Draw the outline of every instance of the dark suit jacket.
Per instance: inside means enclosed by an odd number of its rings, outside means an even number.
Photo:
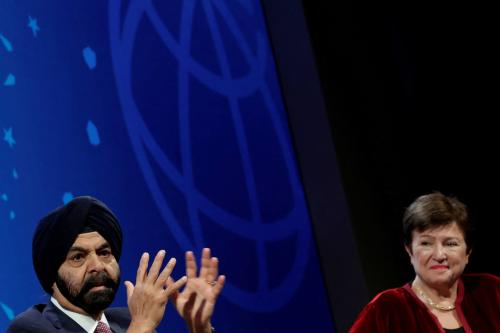
[[[85,330],[69,317],[50,302],[43,304],[36,305],[24,312],[18,315],[11,323],[6,332],[7,333],[52,333],[56,332],[63,333],[85,333]],[[125,333],[130,323],[130,315],[127,308],[111,308],[104,311],[111,329],[115,333]]]

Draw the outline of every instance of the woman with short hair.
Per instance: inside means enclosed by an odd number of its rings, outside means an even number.
[[[433,332],[448,333],[500,333],[500,278],[491,274],[463,274],[472,250],[469,219],[467,207],[455,197],[447,196],[439,192],[419,196],[406,210],[403,219],[403,228],[405,248],[415,272],[414,280],[401,287],[387,290],[380,293],[362,310],[348,333],[380,332],[401,333],[429,333]]]

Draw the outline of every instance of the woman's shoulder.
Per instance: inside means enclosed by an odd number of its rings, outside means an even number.
[[[384,290],[379,293],[365,306],[356,319],[349,332],[351,333],[380,332],[396,332],[394,329],[402,323],[411,323],[414,313],[414,307],[411,294],[403,287]],[[396,330],[399,332],[407,332],[407,330]]]
[[[490,330],[481,330],[484,331],[493,332],[491,331],[499,332],[500,325],[496,319],[500,310],[500,281],[499,277],[492,274],[483,274],[476,273],[472,274],[462,274],[463,288],[461,293],[462,297],[462,308],[466,316],[469,316],[469,320],[474,320],[480,322],[480,318],[489,318],[488,322],[495,325],[496,329]]]
[[[377,294],[368,304],[368,306],[373,307],[399,306],[402,304],[406,304],[411,297],[405,287],[400,287],[396,288],[393,288],[385,290]]]
[[[500,288],[500,277],[493,274],[487,273],[466,273],[462,275],[462,279],[466,289],[469,287],[493,287]]]
[[[496,302],[500,302],[500,278],[492,274],[480,273],[469,273],[462,275],[461,279],[463,283],[463,297],[465,303],[480,303],[484,305],[491,301]],[[495,307],[499,307],[497,303]]]

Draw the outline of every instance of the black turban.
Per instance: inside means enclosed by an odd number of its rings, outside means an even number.
[[[69,250],[80,233],[92,231],[96,231],[109,243],[112,253],[118,262],[121,254],[122,242],[122,232],[118,220],[111,210],[103,203],[95,198],[88,196],[82,196],[75,198],[66,204],[59,207],[40,220],[33,237],[32,248],[32,257],[35,270],[39,280],[43,288],[47,293],[52,294],[52,286],[56,278],[59,268],[65,260]]]

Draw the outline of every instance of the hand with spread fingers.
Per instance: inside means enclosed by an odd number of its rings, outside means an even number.
[[[176,263],[175,258],[171,258],[163,269],[161,269],[165,255],[165,250],[160,250],[156,256],[148,272],[149,257],[149,253],[144,253],[141,258],[137,273],[135,285],[128,281],[125,282],[127,294],[127,300],[131,318],[131,322],[127,331],[129,333],[140,333],[153,332],[163,318],[168,298],[186,283],[188,277],[184,276],[175,282],[170,276]]]
[[[202,252],[201,267],[197,276],[197,266],[195,258],[191,251],[186,252],[186,268],[187,282],[184,288],[181,292],[177,291],[173,292],[171,298],[178,312],[186,322],[191,333],[208,333],[212,332],[211,318],[213,314],[216,302],[225,282],[225,275],[218,275],[218,259],[215,257],[211,257],[211,253],[209,248],[204,248]],[[169,279],[168,285],[172,284],[173,280]]]

